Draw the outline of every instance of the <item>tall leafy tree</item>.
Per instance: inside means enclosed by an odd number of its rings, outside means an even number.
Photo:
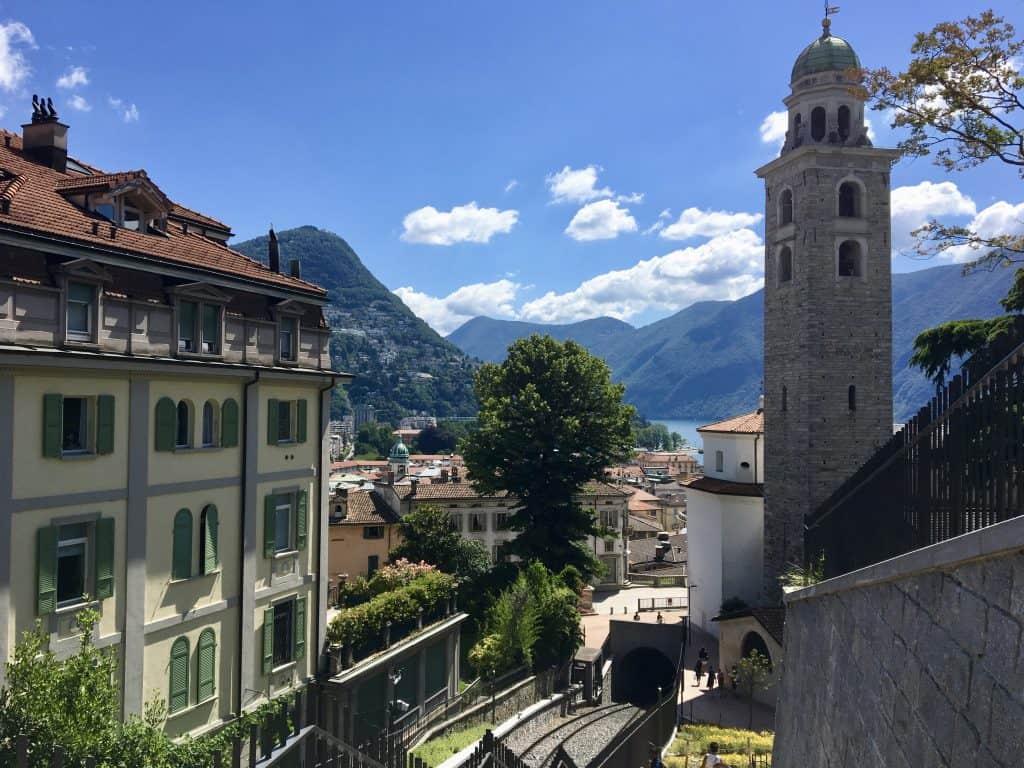
[[[422,505],[403,517],[397,527],[402,540],[390,553],[391,562],[404,558],[414,563],[423,561],[436,566],[440,570],[455,576],[461,584],[468,584],[483,576],[489,569],[489,556],[485,546],[480,542],[465,539],[453,526],[449,515],[442,507],[435,505]]]
[[[462,451],[474,488],[483,493],[507,492],[519,501],[508,523],[519,534],[505,549],[525,561],[538,560],[555,573],[572,564],[588,579],[600,573],[600,563],[585,546],[586,537],[600,533],[593,513],[581,507],[576,498],[587,482],[602,478],[606,467],[630,454],[633,437],[631,427],[632,407],[622,404],[623,386],[612,383],[607,365],[574,341],[559,342],[548,336],[535,335],[512,343],[504,363],[482,365],[475,378],[475,392],[480,405],[477,430],[465,438]]]
[[[994,160],[1013,167],[1024,179],[1024,76],[1021,71],[1024,41],[1016,38],[1015,27],[989,10],[956,22],[942,22],[928,32],[917,33],[911,50],[912,58],[905,72],[894,72],[885,68],[864,71],[864,95],[873,101],[872,107],[892,115],[891,127],[907,131],[898,148],[907,156],[932,156],[936,164],[948,171],[963,171]],[[1014,315],[1024,312],[1024,268],[1017,268],[1013,285],[1002,303],[1009,315],[989,320],[966,319],[948,322],[920,334],[915,340],[915,352],[911,361],[939,383],[947,376],[953,357],[974,353],[1009,333],[1024,339],[1024,323]],[[1010,267],[1024,261],[1024,234],[945,224],[934,219],[914,232],[917,252],[922,255],[942,253],[969,254],[972,258],[964,266],[965,273],[982,268]]]

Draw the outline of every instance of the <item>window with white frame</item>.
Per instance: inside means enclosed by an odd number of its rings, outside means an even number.
[[[469,514],[469,528],[470,532],[487,532],[487,522],[486,515],[481,512],[475,512]]]
[[[88,591],[89,535],[89,523],[78,523],[59,526],[57,538],[56,573],[57,607],[62,607],[80,602]]]
[[[183,300],[178,303],[178,350],[185,353],[215,355],[221,353],[222,321],[222,309],[220,305],[188,300]]]
[[[295,401],[278,400],[277,405],[277,441],[280,443],[295,441],[295,420],[294,415]]]
[[[276,553],[287,552],[294,550],[294,527],[293,523],[295,500],[292,494],[282,494],[275,497],[274,533],[274,549]]]
[[[97,290],[95,286],[77,282],[69,282],[67,286],[67,301],[66,305],[67,337],[72,340],[81,341],[91,341],[93,337]]]
[[[715,452],[715,472],[724,472],[724,452],[720,450]]]
[[[62,427],[62,454],[82,454],[91,452],[90,429],[90,399],[83,397],[63,397]]]
[[[297,342],[298,318],[291,316],[282,316],[279,321],[279,359],[285,361],[293,361],[297,359]]]

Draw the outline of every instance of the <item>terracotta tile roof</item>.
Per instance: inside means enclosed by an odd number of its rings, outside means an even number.
[[[764,414],[760,409],[753,412],[718,422],[699,427],[697,432],[741,433],[746,434],[764,433]]]
[[[715,494],[727,495],[760,497],[764,495],[762,484],[733,482],[702,476],[682,481],[681,485],[691,489],[709,492]]]
[[[661,529],[660,523],[656,520],[652,520],[630,513],[629,516],[629,526],[635,530],[642,530],[659,532]]]
[[[398,522],[398,520],[388,505],[376,494],[370,491],[358,491],[350,490],[347,494],[346,516],[339,524],[385,525]]]
[[[231,230],[230,226],[221,221],[181,205],[172,201],[171,209],[169,215],[173,218],[186,220],[204,225],[212,229],[217,229],[230,234]]]
[[[750,608],[714,617],[711,621],[724,622],[736,619],[752,617],[762,626],[771,638],[781,646],[784,640],[785,607],[775,608]]]
[[[629,546],[630,555],[629,559],[630,563],[639,563],[655,561],[655,551],[660,541],[655,537],[631,540]],[[669,555],[670,559],[663,562],[685,563],[687,559],[687,534],[671,534],[668,539],[669,543],[673,546],[673,552]],[[682,548],[678,553],[676,547]]]
[[[79,245],[97,247],[107,251],[189,267],[202,271],[219,273],[272,285],[322,298],[327,291],[311,283],[272,271],[257,261],[232,250],[222,243],[193,232],[184,233],[177,227],[168,227],[168,233],[146,234],[115,226],[101,215],[81,209],[64,196],[69,192],[84,189],[81,185],[140,179],[146,175],[144,171],[87,176],[71,173],[61,173],[25,158],[21,150],[21,136],[0,130],[0,137],[10,137],[10,146],[0,140],[0,168],[4,173],[0,195],[9,202],[6,212],[0,206],[0,228],[53,237]],[[172,203],[170,211],[188,219],[200,215]],[[227,230],[225,225],[209,218],[210,225]]]
[[[420,482],[415,495],[417,499],[463,499],[486,498],[504,499],[510,497],[505,490],[492,495],[483,495],[477,492],[469,482],[452,483],[432,482],[427,484]],[[584,485],[583,496],[608,497],[618,496],[623,497],[627,495],[625,491],[605,483],[594,482]],[[396,485],[395,489],[399,496],[404,499],[411,494],[411,485]]]

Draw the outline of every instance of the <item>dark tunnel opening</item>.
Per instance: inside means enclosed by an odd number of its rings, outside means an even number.
[[[652,707],[658,700],[658,688],[664,693],[672,687],[676,676],[675,665],[661,652],[652,648],[638,648],[629,652],[615,665],[613,681],[617,691],[616,700],[628,702],[642,708]]]

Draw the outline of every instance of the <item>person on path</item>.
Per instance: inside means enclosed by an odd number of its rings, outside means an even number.
[[[725,685],[725,678],[723,670],[719,669],[718,673],[717,686],[719,688],[720,692],[724,689]]]
[[[709,745],[709,751],[705,755],[699,768],[714,768],[725,765],[718,754],[719,748],[718,744],[712,741]]]
[[[709,657],[707,651],[705,647],[701,647],[698,654],[698,657],[701,662],[707,662]]]
[[[716,677],[716,673],[713,667],[710,667],[708,673],[707,689],[709,692],[713,691],[715,684]]]
[[[699,659],[696,663],[694,668],[694,672],[696,679],[695,687],[700,687],[700,684],[703,673],[703,661]]]

